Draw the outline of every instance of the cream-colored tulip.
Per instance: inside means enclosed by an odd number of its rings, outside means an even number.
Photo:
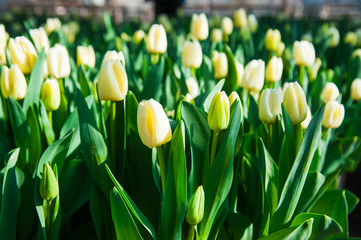
[[[345,35],[344,39],[344,43],[347,43],[355,47],[357,43],[357,34],[354,32],[349,32]]]
[[[0,65],[3,65],[7,63],[6,55],[5,51],[7,43],[9,36],[5,29],[4,25],[2,24],[0,24]]]
[[[224,91],[220,92],[217,92],[213,98],[209,109],[208,116],[208,123],[211,129],[215,131],[216,132],[218,132],[227,128],[229,123],[230,111],[229,99]]]
[[[271,82],[275,82],[280,80],[282,76],[283,68],[283,63],[281,58],[277,58],[276,56],[273,56],[268,63],[266,67],[266,80]]]
[[[353,59],[357,57],[359,57],[361,60],[361,49],[357,49],[353,51],[351,55],[351,59]]]
[[[188,91],[192,97],[193,98],[197,97],[199,95],[200,91],[197,81],[192,77],[191,77],[187,79],[186,82],[187,87]]]
[[[61,28],[61,21],[57,18],[48,18],[45,25],[45,30],[48,35],[48,36],[54,31]]]
[[[240,88],[242,80],[244,73],[244,68],[243,64],[242,64],[236,60],[235,61],[236,65],[237,79],[237,84]]]
[[[150,53],[156,54],[160,54],[164,53],[167,49],[167,38],[165,30],[163,26],[164,25],[157,24],[153,24],[150,29],[147,36],[146,43],[147,51]]]
[[[265,48],[270,51],[277,51],[278,49],[279,44],[281,41],[281,35],[278,29],[268,29],[266,33],[265,40]]]
[[[105,55],[102,64],[99,75],[98,86],[99,97],[101,100],[105,100],[120,101],[124,99],[128,91],[128,80],[125,68],[121,62],[121,58],[119,54],[115,51],[108,51]]]
[[[248,17],[248,25],[251,32],[253,33],[257,32],[258,26],[258,22],[256,16],[253,14],[249,14]]]
[[[344,106],[338,102],[336,101],[331,101],[327,103],[326,104],[325,109],[323,117],[322,125],[327,128],[338,128],[341,124],[344,118],[345,112]]]
[[[170,126],[169,121],[164,111],[162,106],[156,101],[152,99],[148,101],[144,100],[139,103],[138,108],[137,117],[137,121],[138,131],[143,144],[150,148],[158,147],[168,142],[172,139],[172,132]]]
[[[328,36],[332,36],[331,37],[329,44],[330,47],[333,48],[338,46],[340,39],[340,35],[338,29],[334,27],[332,27],[328,29]]]
[[[95,66],[95,53],[93,48],[90,44],[89,46],[78,46],[77,49],[77,64],[78,66],[81,64],[88,66],[92,68]]]
[[[242,87],[248,90],[259,92],[263,88],[265,76],[265,64],[263,60],[253,60],[246,65],[241,83],[241,87]]]
[[[191,32],[194,37],[200,41],[207,39],[209,32],[208,21],[206,15],[204,13],[197,15],[198,14],[194,14],[192,15],[191,26]]]
[[[245,9],[241,8],[237,10],[234,15],[234,22],[236,27],[239,28],[243,28],[248,26],[247,14],[246,13]]]
[[[284,82],[282,89],[283,95],[284,95],[288,87],[290,86],[291,82]]]
[[[70,75],[70,64],[69,55],[67,50],[64,45],[56,44],[54,47],[50,48],[48,53],[47,56],[47,60],[48,70],[51,77],[59,79],[60,78],[64,78]]]
[[[145,36],[145,32],[142,30],[136,30],[138,31],[134,32],[133,37],[134,43],[137,45],[139,45],[142,40],[143,40]]]
[[[5,66],[2,68],[1,77],[1,91],[3,95],[6,99],[10,96],[15,99],[18,100],[24,99],[26,95],[27,91],[27,83],[24,76],[19,67],[15,64],[9,68]]]
[[[309,77],[310,82],[314,82],[312,81],[316,80],[318,72],[322,64],[321,60],[320,58],[316,58],[315,62],[311,69],[310,68]]]
[[[293,125],[296,125],[304,121],[307,115],[307,106],[306,98],[304,92],[302,88],[298,83],[299,82],[293,82],[295,83],[290,83],[285,91],[283,102],[288,115]]]
[[[285,49],[285,44],[282,42],[280,42],[278,46],[278,48],[276,52],[277,57],[281,57],[282,56]]]
[[[283,96],[281,88],[277,88],[273,89],[267,89],[263,90],[260,96],[258,105],[259,109],[259,116],[260,120],[269,123],[274,123],[276,120],[277,116],[281,114],[282,110],[281,105],[283,100]]]
[[[80,30],[79,22],[78,24],[76,21],[72,21],[66,24],[65,24],[61,27],[64,34],[66,38],[69,43],[74,43],[76,39],[76,36]]]
[[[231,107],[232,105],[237,99],[240,103],[241,102],[240,98],[237,92],[233,91],[229,96],[228,99],[229,97],[229,103]]]
[[[302,65],[308,67],[313,65],[315,61],[315,50],[313,44],[307,41],[295,41],[293,45],[293,56],[294,60],[297,65]]]
[[[231,18],[227,17],[223,17],[221,21],[221,25],[224,33],[226,35],[230,35],[233,31],[233,22]]]
[[[12,64],[16,64],[24,74],[29,74],[32,70],[35,63],[37,59],[37,53],[34,46],[33,45],[30,41],[30,40],[22,36],[19,36],[14,39],[10,38],[8,45],[9,50],[12,63]]]
[[[226,54],[222,52],[214,52],[213,55],[212,60],[214,72],[214,77],[217,79],[221,79],[226,77],[228,73],[228,63]]]
[[[221,29],[217,28],[213,28],[215,29],[212,29],[211,36],[211,41],[214,42],[222,42],[223,37],[223,33]]]
[[[42,86],[41,93],[40,97],[47,111],[54,111],[58,109],[60,105],[61,101],[61,94],[59,84],[57,80],[55,79],[46,79]]]
[[[307,107],[307,114],[305,120],[301,122],[301,125],[303,129],[307,129],[308,126],[312,118],[312,114],[310,109],[308,105]]]
[[[49,49],[49,40],[44,28],[41,27],[37,29],[30,29],[29,32],[32,39],[38,52],[42,52],[40,51],[44,48],[47,53]]]
[[[183,51],[181,57],[182,63],[185,67],[194,68],[199,68],[201,65],[203,57],[202,53],[202,49],[198,41],[196,40],[192,41],[194,42],[186,40],[184,44]]]
[[[313,37],[311,33],[306,33],[302,35],[301,40],[303,41],[307,41],[311,43],[313,42]]]
[[[335,83],[331,82],[327,82],[322,91],[320,97],[323,102],[326,103],[330,101],[336,100],[336,99],[339,95],[339,90]]]
[[[354,80],[353,81],[351,85],[351,92],[350,96],[352,100],[357,101],[361,100],[361,79],[359,78],[358,78]]]

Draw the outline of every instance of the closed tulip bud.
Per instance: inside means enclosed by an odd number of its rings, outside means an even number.
[[[317,77],[318,72],[322,64],[321,60],[320,58],[316,58],[315,62],[311,69],[310,68],[309,77],[310,82],[313,82]]]
[[[277,57],[281,57],[285,49],[285,44],[282,42],[280,42],[278,46],[278,48],[276,52]]]
[[[222,30],[218,28],[214,28],[211,33],[211,41],[214,42],[222,42],[223,34]]]
[[[284,95],[288,87],[290,86],[291,82],[284,82],[282,89],[283,95]]]
[[[81,64],[88,66],[92,68],[95,66],[95,53],[93,48],[90,44],[90,46],[78,46],[77,49],[77,64],[78,66]]]
[[[158,24],[153,24],[150,29],[147,38],[146,43],[147,51],[150,53],[156,54],[160,54],[164,53],[167,49],[167,39],[165,30],[163,26]]]
[[[214,72],[214,77],[217,79],[221,79],[226,77],[228,73],[228,63],[226,54],[222,52],[214,52],[212,59],[213,66]]]
[[[248,23],[247,17],[245,9],[241,8],[237,10],[234,15],[234,22],[236,27],[238,28],[242,28],[247,27]]]
[[[19,68],[15,63],[14,65],[13,65],[9,68],[5,66],[2,68],[1,77],[1,90],[4,97],[7,98],[10,96],[15,99],[17,100],[24,99],[26,95],[27,91],[27,83],[23,74]]]
[[[305,120],[301,122],[301,125],[303,129],[307,129],[308,126],[312,118],[312,114],[310,109],[308,105],[307,108],[307,113],[306,118]]]
[[[281,114],[282,112],[281,104],[283,100],[283,96],[281,88],[278,88],[274,89],[267,89],[263,90],[260,96],[258,105],[259,109],[259,116],[260,120],[269,123],[274,123],[276,120],[277,116]]]
[[[213,98],[211,104],[208,114],[208,123],[211,129],[215,131],[216,132],[218,132],[227,128],[229,123],[230,108],[229,101],[228,97],[224,91],[220,92],[217,92]]]
[[[0,65],[3,65],[7,63],[5,51],[6,46],[7,42],[9,36],[5,29],[4,25],[2,24],[0,24]]]
[[[351,85],[351,96],[350,96],[352,100],[357,101],[361,100],[361,79],[359,78],[354,80],[353,81]]]
[[[336,99],[339,95],[339,91],[337,85],[332,82],[327,82],[322,91],[320,97],[323,102],[326,103],[330,101],[336,100]]]
[[[259,92],[263,88],[264,82],[265,68],[265,64],[263,60],[253,60],[247,64],[244,70],[243,79],[242,77],[241,87],[242,87],[248,90],[251,90]]]
[[[196,191],[192,196],[188,204],[186,216],[186,220],[190,226],[195,225],[196,225],[202,221],[204,214],[205,196],[204,191],[202,186],[199,186]]]
[[[67,50],[63,45],[57,44],[54,47],[50,48],[48,53],[47,56],[47,61],[48,69],[50,76],[51,76],[58,79],[60,78],[64,78],[70,75],[70,64],[69,55]]]
[[[40,97],[47,111],[54,111],[58,109],[60,105],[61,100],[61,96],[59,84],[57,80],[55,79],[48,79],[43,83],[41,91],[41,95]]]
[[[231,18],[227,17],[223,17],[221,23],[222,28],[225,35],[230,35],[233,31],[233,22]]]
[[[43,164],[43,174],[41,178],[40,185],[40,195],[44,200],[51,201],[56,198],[59,192],[59,188],[57,178],[56,178],[52,169],[48,163]]]
[[[102,63],[99,75],[98,81],[98,87],[99,97],[101,100],[105,100],[120,101],[124,99],[128,91],[128,80],[125,68],[121,61],[121,55],[114,51],[108,51],[105,55]]]
[[[192,97],[193,98],[197,97],[198,96],[200,92],[198,84],[196,80],[192,77],[191,77],[187,79],[186,82],[187,87],[188,91]]]
[[[192,95],[189,93],[188,93],[184,96],[183,101],[190,102],[188,103],[194,104],[194,101]]]
[[[232,105],[232,104],[238,100],[240,104],[239,107],[240,105],[241,113],[242,113],[241,116],[241,122],[243,118],[243,111],[241,101],[239,96],[237,92],[234,91],[229,95],[228,99],[229,97],[229,103],[231,107]]]
[[[315,50],[313,44],[307,41],[295,41],[293,45],[293,56],[294,60],[297,65],[302,65],[308,67],[313,65],[315,61]]]
[[[202,52],[201,46],[197,40],[196,40],[192,42],[190,41],[185,41],[181,58],[182,59],[182,63],[185,67],[194,68],[199,68],[202,62],[203,57]]]
[[[357,57],[361,59],[361,49],[357,49],[353,51],[351,55],[351,59],[353,59]]]
[[[44,28],[41,27],[37,29],[30,29],[29,32],[32,39],[38,52],[39,52],[44,48],[46,53],[47,51],[48,53],[49,45],[49,40]]]
[[[357,34],[354,32],[348,32],[344,38],[344,43],[347,43],[355,47],[357,43]]]
[[[266,33],[265,40],[265,46],[267,50],[272,51],[277,51],[279,44],[281,41],[281,35],[278,29],[272,30],[273,29],[268,29]]]
[[[237,85],[240,86],[241,86],[242,79],[244,74],[244,69],[243,64],[242,64],[236,60],[235,59],[236,64],[237,78]]]
[[[329,28],[328,32],[328,36],[332,36],[331,37],[329,45],[332,48],[337,47],[339,43],[340,39],[340,35],[338,29],[334,27],[330,27],[332,28]]]
[[[286,110],[293,125],[296,125],[300,123],[305,120],[307,113],[307,105],[306,98],[304,92],[302,88],[298,83],[299,82],[293,82],[295,83],[290,83],[285,92],[283,100],[284,105]]]
[[[199,40],[200,41],[207,39],[208,35],[209,35],[208,22],[206,15],[204,13],[197,15],[198,14],[194,14],[192,15],[191,26],[191,32],[195,38]]]
[[[137,117],[137,121],[138,131],[143,144],[150,148],[158,147],[168,142],[172,139],[172,134],[170,126],[169,121],[164,111],[162,106],[156,101],[152,99],[146,101],[144,100],[139,103],[138,108]]]
[[[248,17],[248,25],[250,29],[251,32],[253,33],[257,32],[258,26],[258,22],[256,16],[252,14],[249,14]]]
[[[273,56],[266,66],[266,80],[271,82],[275,82],[280,80],[282,76],[283,68],[283,63],[281,58],[277,58],[276,56]]]
[[[341,124],[344,118],[345,112],[344,106],[338,102],[336,101],[331,101],[327,103],[326,104],[323,118],[322,125],[327,128],[338,128]]]
[[[57,18],[48,18],[45,25],[45,30],[48,35],[48,36],[54,31],[61,28],[61,23],[59,19]]]
[[[311,44],[313,42],[313,38],[312,34],[308,33],[306,33],[302,35],[301,40],[310,42]]]
[[[9,41],[8,48],[10,53],[12,64],[16,64],[24,74],[32,73],[31,72],[33,67],[37,59],[37,53],[34,46],[33,45],[28,39],[22,36],[18,37],[14,38],[16,39],[11,38]]]
[[[137,30],[133,35],[133,39],[135,44],[138,45],[139,45],[142,40],[143,40],[145,36],[145,32],[142,30]]]
[[[62,32],[63,32],[66,39],[69,43],[74,43],[76,39],[76,32],[72,29],[72,25],[68,24],[66,24],[61,27],[62,28]]]

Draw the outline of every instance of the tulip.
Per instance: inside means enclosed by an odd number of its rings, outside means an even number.
[[[282,110],[281,105],[283,100],[283,96],[281,88],[277,88],[275,89],[267,89],[263,90],[260,96],[259,101],[258,108],[259,106],[259,116],[260,120],[269,123],[273,123],[276,121],[276,117],[282,113]]]
[[[188,93],[184,96],[183,101],[190,102],[188,103],[194,104],[194,101],[192,95],[189,93]]]
[[[46,110],[50,112],[58,109],[60,105],[61,100],[61,96],[59,84],[57,80],[55,79],[47,79],[43,84],[42,86],[41,93],[40,97],[45,106]]]
[[[307,41],[295,41],[293,45],[293,56],[294,60],[297,65],[302,65],[308,67],[313,65],[315,61],[315,50],[313,44]]]
[[[242,77],[241,87],[242,87],[248,90],[252,90],[258,92],[263,88],[264,82],[265,68],[265,64],[263,60],[253,60],[247,64],[244,70],[243,79]]]
[[[198,96],[200,92],[198,84],[195,78],[191,77],[187,79],[186,82],[187,87],[188,91],[192,97],[193,98],[197,97]]]
[[[323,102],[326,103],[330,101],[336,100],[336,99],[339,95],[339,91],[337,85],[332,82],[328,82],[324,87],[321,93],[320,97]]]
[[[47,57],[48,70],[50,75],[51,76],[58,79],[60,78],[64,78],[70,75],[70,62],[68,52],[66,48],[63,45],[57,44],[54,47],[50,48]]]
[[[217,92],[213,98],[209,109],[208,116],[208,123],[211,129],[215,131],[215,132],[219,132],[219,131],[227,128],[229,123],[230,107],[228,98],[225,92],[223,91],[221,92]]]
[[[128,91],[128,80],[125,68],[121,61],[121,55],[114,51],[108,51],[105,55],[101,67],[99,75],[99,81],[98,85],[99,97],[101,100],[105,100],[120,101],[124,99]]]
[[[241,8],[237,10],[234,15],[235,26],[238,28],[242,28],[247,27],[248,23],[247,17],[245,9]]]
[[[330,27],[332,28],[329,28],[328,32],[328,36],[332,36],[331,37],[329,44],[330,47],[333,48],[338,46],[340,39],[340,35],[338,29],[334,27]]]
[[[285,91],[283,100],[285,108],[293,125],[296,125],[304,121],[307,115],[307,105],[306,98],[304,92],[302,88],[298,83],[299,82],[293,82],[295,83],[290,83],[286,90]]]
[[[240,104],[239,107],[240,105],[241,113],[241,122],[243,118],[243,110],[240,98],[237,92],[233,91],[228,97],[229,101],[229,105],[232,106],[232,104],[238,100]]]
[[[17,100],[24,99],[26,95],[27,89],[27,83],[24,76],[19,67],[15,64],[9,68],[5,66],[2,68],[1,77],[1,91],[3,95],[6,99],[10,96],[15,99]]]
[[[5,51],[6,46],[7,42],[9,36],[5,29],[4,25],[2,24],[0,24],[0,65],[3,65],[7,63]]]
[[[351,94],[350,96],[352,100],[357,101],[361,100],[361,79],[359,78],[354,80],[353,81],[351,85]]]
[[[222,42],[223,35],[222,30],[218,28],[214,28],[211,33],[211,41],[214,42]]]
[[[189,225],[196,225],[202,221],[204,213],[205,196],[204,191],[202,186],[199,186],[196,191],[192,196],[189,201],[187,208],[186,219]]]
[[[290,86],[291,82],[284,82],[282,89],[282,91],[283,95],[284,95],[288,87]]]
[[[44,48],[47,53],[49,49],[49,40],[44,28],[41,27],[37,29],[30,29],[29,32],[32,39],[38,52],[39,52]]]
[[[345,112],[344,106],[338,102],[334,100],[326,103],[324,114],[323,118],[322,125],[327,128],[338,128],[341,124],[344,118]]]
[[[192,42],[190,41],[185,41],[181,58],[182,59],[182,63],[185,67],[194,68],[199,68],[202,62],[202,58],[203,58],[201,46],[197,40],[196,40]]]
[[[310,68],[309,77],[310,82],[313,82],[317,77],[318,72],[322,64],[321,60],[320,58],[316,58],[315,62],[311,69]]]
[[[361,49],[357,49],[353,51],[351,55],[351,59],[353,59],[357,57],[359,57],[361,60]]]
[[[250,31],[254,34],[256,31],[257,33],[258,26],[258,22],[256,16],[252,14],[249,14],[248,17],[248,25],[250,29]]]
[[[280,42],[278,46],[278,48],[276,52],[277,57],[281,57],[285,49],[285,44],[282,42]]]
[[[199,40],[200,41],[207,39],[208,35],[209,35],[208,22],[206,15],[203,13],[199,15],[195,14],[192,15],[191,26],[191,32],[195,38]]]
[[[43,171],[40,183],[40,195],[44,200],[51,201],[56,198],[59,192],[59,188],[57,178],[56,178],[52,169],[48,163],[43,164]]]
[[[354,32],[349,32],[345,35],[344,39],[344,43],[347,43],[354,47],[356,46],[357,42],[357,34]]]
[[[48,36],[54,31],[61,28],[61,23],[59,19],[57,18],[48,18],[45,25],[45,30],[48,35]]]
[[[148,101],[144,100],[139,103],[138,108],[137,117],[137,121],[138,131],[143,144],[150,148],[158,147],[170,141],[172,137],[172,134],[170,126],[169,121],[164,111],[162,106],[156,101],[152,99]]]
[[[307,129],[308,126],[312,118],[312,114],[310,109],[308,105],[307,107],[307,114],[305,120],[301,122],[301,125],[303,129]]]
[[[279,44],[281,41],[281,35],[278,29],[272,30],[273,29],[268,29],[266,33],[265,40],[265,48],[270,51],[277,51]]]
[[[221,79],[226,77],[228,73],[228,63],[226,54],[222,52],[214,52],[212,59],[213,66],[214,72],[214,77],[217,79]]]
[[[271,82],[275,82],[280,80],[282,76],[283,68],[283,63],[281,58],[277,58],[276,56],[273,56],[266,66],[266,80]]]
[[[244,68],[243,64],[242,64],[236,60],[235,59],[236,64],[237,80],[237,85],[240,86],[241,86],[242,79],[244,74]]]
[[[90,44],[90,46],[78,46],[77,49],[77,64],[78,66],[81,64],[88,66],[92,68],[95,66],[95,53],[93,48]]]
[[[24,74],[32,73],[31,72],[33,67],[37,59],[37,53],[34,46],[33,45],[28,39],[22,36],[18,37],[14,38],[16,39],[10,38],[9,42],[8,47],[10,53],[12,64],[16,64]]]
[[[74,43],[76,38],[76,36],[80,29],[80,27],[78,23],[74,21],[67,23],[62,26],[62,30],[66,38],[69,43]]]
[[[225,35],[230,35],[233,31],[233,22],[231,18],[227,17],[223,17],[221,23],[222,28]]]
[[[306,33],[302,35],[301,40],[311,42],[309,43],[313,42],[313,38],[312,34],[308,33]]]
[[[150,29],[147,38],[146,43],[147,51],[150,53],[156,54],[160,54],[164,53],[167,49],[167,39],[165,30],[163,26],[158,24],[153,24]]]
[[[133,35],[134,43],[137,45],[139,45],[142,40],[144,39],[145,35],[144,31],[142,30],[137,30]]]

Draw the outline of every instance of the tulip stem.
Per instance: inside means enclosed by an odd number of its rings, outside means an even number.
[[[191,73],[191,77],[195,78],[196,80],[196,68],[192,68],[194,67],[190,68]]]
[[[190,225],[189,228],[188,237],[187,235],[187,240],[193,240],[194,238],[194,233],[195,225]]]
[[[50,111],[48,112],[48,116],[49,122],[51,127],[53,128],[53,122],[52,111]]]
[[[51,211],[51,202],[52,202],[51,200],[49,201],[46,200],[46,228],[47,239],[50,239],[51,231],[51,220],[52,216]]]
[[[214,131],[212,142],[211,150],[210,163],[210,168],[212,167],[215,157],[216,153],[217,145],[218,136],[219,132]]]
[[[111,103],[111,109],[110,122],[110,126],[111,144],[111,158],[112,168],[115,173],[116,171],[116,159],[115,142],[115,128],[116,110],[116,103],[117,102],[113,101]]]
[[[162,195],[164,195],[166,180],[166,170],[165,166],[164,157],[163,153],[162,146],[160,146],[156,148],[157,150],[158,159],[160,168],[161,181],[162,185]]]
[[[152,65],[156,65],[158,63],[160,55],[159,57],[159,54],[151,54],[151,61]]]

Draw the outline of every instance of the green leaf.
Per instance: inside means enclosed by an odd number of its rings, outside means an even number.
[[[28,165],[31,169],[31,173],[33,173],[36,168],[41,155],[42,151],[41,133],[39,124],[38,119],[33,106],[28,107],[27,117],[29,128],[29,137],[32,141],[29,141],[29,156]]]
[[[40,100],[40,106],[39,110],[40,114],[39,119],[40,117],[40,122],[41,128],[44,133],[46,140],[47,144],[49,145],[53,143],[55,139],[55,134],[53,129],[50,123],[44,104]]]
[[[252,239],[253,237],[253,225],[249,218],[239,213],[237,213],[229,212],[229,213],[226,220],[229,230],[230,235],[235,239],[245,240]]]
[[[237,80],[238,82],[237,71],[236,62],[233,54],[231,49],[230,49],[228,45],[224,45],[223,52],[225,53],[227,57],[228,69],[228,73],[225,80],[224,90],[225,90],[228,96],[231,92],[236,90],[237,88]]]
[[[129,91],[126,97],[126,101],[127,117],[128,135],[130,128],[134,133],[138,133],[137,122],[137,118],[138,102],[134,94],[130,91]]]
[[[225,80],[223,79],[221,80],[220,80],[210,93],[209,93],[207,97],[203,103],[203,110],[208,113],[210,106],[214,96],[217,92],[221,91],[223,86],[225,82]]]
[[[86,75],[86,71],[83,65],[81,64],[78,68],[78,79],[81,91],[84,97],[85,97],[91,94],[91,90],[90,90],[88,82],[89,82]]]
[[[261,238],[258,240],[278,240],[282,239],[286,240],[297,239],[308,239],[311,235],[312,231],[313,219],[309,219],[305,221],[302,224],[297,227],[290,227],[273,233],[267,236]]]
[[[142,95],[142,99],[148,99],[152,98],[159,102],[160,102],[162,95],[162,86],[164,71],[165,65],[165,61],[164,56],[160,56],[157,64],[151,67],[152,68],[148,71],[146,76],[144,80],[144,85]]]

